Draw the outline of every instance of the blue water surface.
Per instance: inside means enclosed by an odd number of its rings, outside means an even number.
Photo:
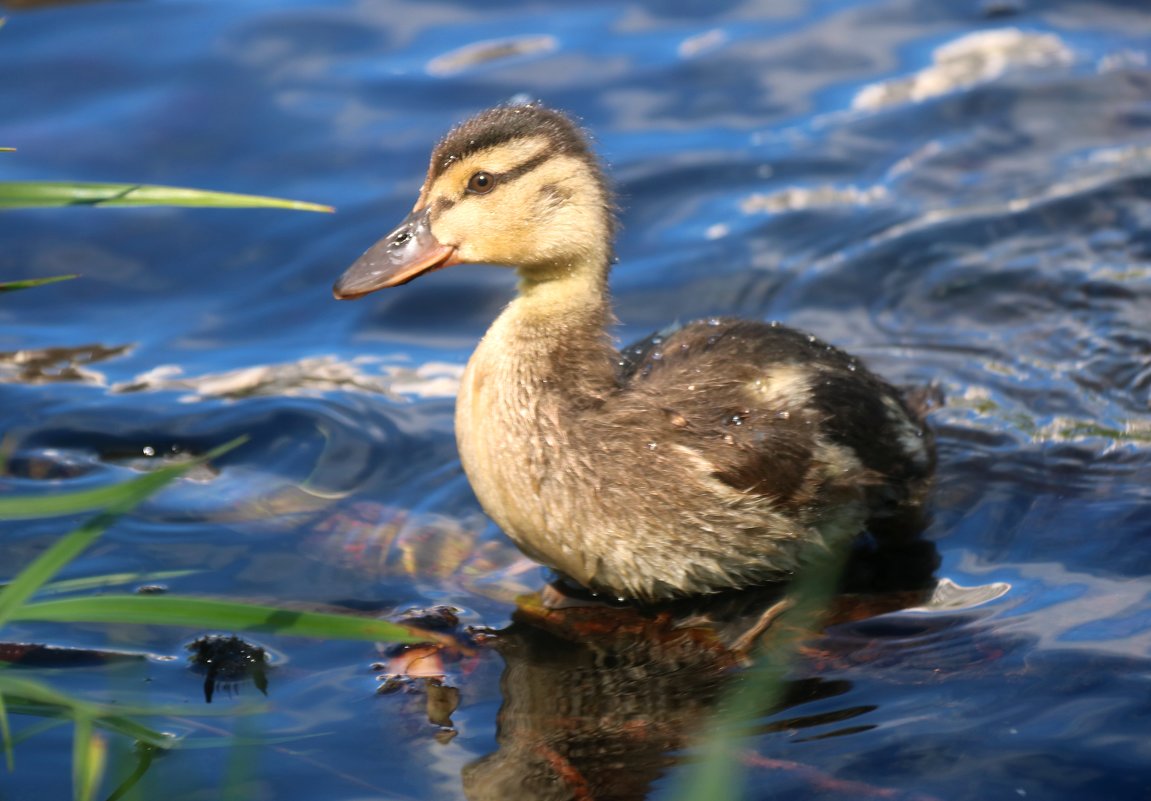
[[[786,711],[765,709],[740,747],[750,798],[1141,799],[1151,797],[1151,11],[1143,0],[745,0],[703,4],[249,0],[245,2],[11,3],[0,42],[0,144],[0,180],[58,179],[169,184],[297,198],[336,206],[335,215],[269,210],[67,208],[0,213],[0,279],[79,273],[79,280],[0,297],[0,428],[8,461],[0,493],[100,486],[130,477],[175,453],[197,452],[247,433],[250,442],[122,519],[62,578],[175,570],[170,592],[380,613],[450,604],[467,625],[506,627],[519,595],[545,583],[483,517],[458,467],[451,418],[457,379],[473,346],[513,291],[514,275],[498,268],[459,267],[353,304],[331,301],[332,280],[412,207],[434,141],[455,122],[494,103],[538,99],[578,115],[610,167],[624,209],[613,286],[623,342],[677,321],[721,313],[784,321],[856,353],[895,384],[938,386],[947,402],[932,414],[941,456],[926,539],[940,553],[939,580],[989,592],[831,627],[800,659]],[[203,677],[189,670],[184,647],[200,630],[11,623],[0,638],[147,654],[147,660],[25,673],[89,699],[187,710],[151,723],[193,741],[234,734],[235,748],[177,749],[156,759],[135,791],[139,798],[382,799],[671,797],[714,699],[671,678],[636,687],[605,673],[584,714],[534,708],[524,695],[563,696],[565,675],[539,666],[581,658],[553,642],[481,651],[445,666],[460,698],[449,727],[431,723],[422,685],[378,696],[375,645],[252,635],[274,657],[267,698],[243,682],[214,699],[210,712],[264,704],[253,714],[204,718]],[[13,713],[15,769],[0,773],[0,799],[68,798],[71,727],[33,732],[40,719]],[[55,520],[3,524],[0,578],[10,577],[74,523]],[[105,798],[139,765],[125,736],[110,733]],[[584,763],[562,748],[577,740],[615,760]],[[634,700],[650,690],[658,711]]]

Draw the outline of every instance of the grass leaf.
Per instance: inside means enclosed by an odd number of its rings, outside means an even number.
[[[0,627],[10,620],[21,605],[60,570],[78,555],[116,519],[117,515],[105,512],[59,540],[17,575],[0,593]]]
[[[3,747],[6,765],[9,772],[14,772],[14,754],[10,726],[3,694],[0,692],[0,741]]]
[[[787,594],[790,603],[761,638],[755,663],[726,696],[720,712],[714,717],[699,743],[696,761],[684,770],[671,796],[674,801],[736,801],[745,797],[744,786],[745,771],[740,756],[742,742],[751,732],[749,725],[755,718],[778,706],[783,700],[792,663],[802,644],[817,633],[833,600],[850,551],[849,547],[833,547],[829,553],[812,549],[813,555],[793,582]]]
[[[38,279],[33,279],[5,282],[0,282],[0,293],[16,291],[77,278],[79,275],[71,274]]]
[[[103,777],[106,765],[107,747],[106,740],[96,732],[91,717],[79,714],[75,719],[73,746],[73,794],[77,801],[94,801]]]
[[[191,712],[186,705],[160,705],[149,703],[134,704],[118,701],[113,705],[84,700],[70,696],[40,682],[13,676],[14,671],[0,672],[0,693],[6,700],[9,714],[32,715],[48,718],[72,718],[78,715],[90,717],[100,728],[117,732],[160,748],[168,749],[183,741],[137,722],[133,717],[185,717],[192,713],[196,717],[230,717],[261,712],[266,708],[262,705],[245,705],[214,709],[203,708]]]
[[[203,572],[202,570],[185,569],[178,570],[105,574],[55,581],[43,586],[40,591],[43,594],[59,594],[81,592],[134,583],[138,584],[155,583],[185,577]]]
[[[386,621],[366,617],[284,609],[276,607],[202,598],[126,595],[106,595],[61,599],[25,604],[10,615],[11,620],[80,623],[104,623],[182,626],[199,629],[220,629],[228,631],[268,631],[283,635],[327,639],[342,639],[414,643],[445,639],[440,636],[415,630]]]
[[[142,184],[38,181],[34,182],[0,182],[0,209],[71,206],[153,206],[228,207],[260,207],[322,212],[332,212],[332,207],[320,204],[262,196]]]
[[[128,511],[148,496],[186,471],[227,451],[243,442],[247,438],[239,438],[196,459],[183,464],[163,468],[134,480],[107,489],[113,491],[102,504],[106,511],[57,541],[16,576],[0,592],[0,626],[12,618],[17,610],[42,586],[86,548],[120,515]]]
[[[204,463],[242,444],[247,438],[241,437],[190,461],[161,468],[142,476],[119,484],[87,490],[63,491],[45,495],[0,497],[0,520],[32,519],[67,515],[105,509],[119,513],[126,511],[172,480],[196,465]]]

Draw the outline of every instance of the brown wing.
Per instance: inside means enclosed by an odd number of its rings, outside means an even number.
[[[770,498],[778,507],[796,509],[824,499],[836,483],[855,492],[865,488],[877,513],[882,506],[902,503],[932,471],[931,438],[920,418],[909,410],[898,391],[866,369],[856,358],[809,335],[779,325],[729,319],[693,322],[675,331],[655,335],[623,351],[621,380],[636,403],[660,408],[666,437],[686,443],[714,466],[714,475],[737,489]],[[657,425],[649,411],[646,424]]]

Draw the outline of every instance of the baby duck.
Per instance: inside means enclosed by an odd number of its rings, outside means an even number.
[[[724,318],[693,322],[617,352],[605,330],[613,321],[607,289],[615,229],[614,202],[602,169],[581,130],[566,115],[536,104],[492,108],[457,126],[434,148],[426,180],[410,215],[349,268],[334,286],[335,298],[348,299],[405,283],[431,271],[460,263],[504,264],[518,270],[518,294],[492,324],[467,364],[456,406],[456,434],[462,465],[483,509],[525,553],[594,591],[646,602],[749,586],[785,578],[799,566],[801,553],[813,543],[840,544],[874,521],[905,516],[922,502],[934,464],[933,441],[921,415],[897,391],[850,355],[811,336],[773,323]]]

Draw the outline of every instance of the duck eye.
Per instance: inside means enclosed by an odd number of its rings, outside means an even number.
[[[494,188],[495,182],[495,178],[489,173],[481,171],[472,175],[467,184],[467,190],[472,193],[479,194],[485,194],[489,192]]]

